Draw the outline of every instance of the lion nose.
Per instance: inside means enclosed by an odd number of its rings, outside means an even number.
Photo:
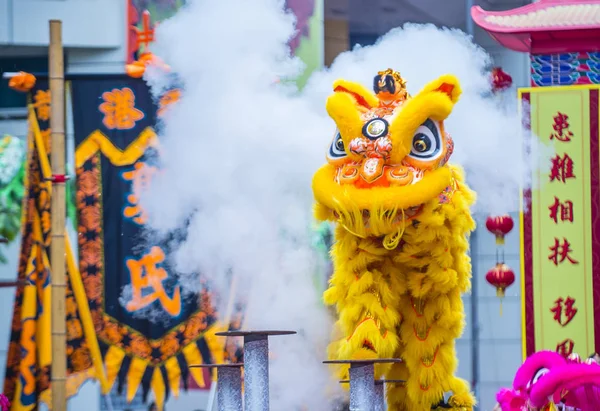
[[[376,157],[386,160],[389,158],[392,148],[392,143],[388,136],[384,136],[373,140],[370,140],[363,137],[355,138],[350,142],[349,149],[353,154],[360,155],[366,159]]]

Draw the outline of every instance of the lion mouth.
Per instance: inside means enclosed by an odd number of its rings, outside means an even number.
[[[426,173],[417,181],[409,185],[373,186],[369,188],[359,187],[353,184],[340,184],[336,179],[338,171],[336,167],[327,165],[318,170],[313,179],[313,190],[316,201],[331,210],[336,210],[340,215],[345,210],[353,210],[353,214],[362,213],[366,210],[370,211],[369,217],[378,210],[396,210],[401,219],[401,211],[405,210],[405,214],[412,214],[422,205],[436,198],[450,186],[453,180],[452,172],[447,166]]]
[[[393,216],[393,212],[389,211],[384,212],[385,216],[389,219],[389,223],[392,228],[403,223],[409,222],[419,215],[422,210],[424,206],[423,204],[420,205],[411,207],[397,211],[395,216]],[[371,214],[369,210],[362,210],[362,222],[365,229],[371,229]],[[333,214],[336,219],[340,219],[342,216],[338,212],[334,210]]]

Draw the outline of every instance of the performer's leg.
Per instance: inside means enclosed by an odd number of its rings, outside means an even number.
[[[454,375],[457,365],[455,346],[455,339],[459,337],[462,331],[464,316],[460,291],[457,289],[445,295],[438,296],[431,300],[426,300],[422,298],[413,298],[413,303],[406,306],[402,312],[404,320],[401,330],[402,338],[406,345],[404,356],[409,373],[407,388],[408,397],[415,403],[415,411],[430,410],[432,406],[443,400],[444,393],[452,391],[452,399],[449,404],[464,411],[470,411],[476,402],[469,392],[468,384]]]
[[[405,363],[402,362],[393,364],[386,377],[387,380],[401,380],[406,381],[403,383],[390,383],[386,384],[386,394],[388,407],[388,411],[410,411],[413,409],[407,396],[406,387],[405,382],[408,380],[408,369]],[[395,358],[401,358],[401,353],[404,347],[402,347],[396,351]]]
[[[342,228],[336,231],[336,242],[333,248],[334,271],[329,288],[324,295],[324,299],[327,304],[336,306],[339,330],[338,338],[330,346],[332,359],[350,359],[391,358],[398,347],[397,327],[400,321],[400,316],[397,310],[398,300],[405,290],[387,267],[389,251],[381,247],[381,241],[357,238]],[[380,374],[390,367],[376,366],[376,375]]]

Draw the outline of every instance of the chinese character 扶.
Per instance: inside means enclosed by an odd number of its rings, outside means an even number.
[[[563,261],[567,260],[573,264],[578,264],[578,261],[574,260],[569,254],[574,251],[571,249],[571,245],[567,239],[563,238],[562,244],[558,238],[554,238],[554,245],[549,247],[551,253],[548,257],[548,260],[552,261],[556,265],[563,262]]]
[[[554,314],[553,319],[557,322],[563,327],[570,323],[576,314],[578,310],[575,306],[575,301],[572,297],[568,297],[565,299],[559,298],[554,302],[554,306],[549,310]]]
[[[172,298],[169,296],[164,288],[163,283],[168,277],[167,271],[158,265],[164,262],[165,258],[165,254],[161,248],[154,246],[149,253],[138,260],[128,259],[126,263],[130,273],[132,290],[131,300],[127,302],[126,307],[128,311],[133,312],[148,306],[157,300],[166,312],[173,316],[179,315],[181,311],[181,301],[180,286],[175,287]]]
[[[572,223],[574,219],[573,212],[573,203],[569,200],[562,202],[555,196],[554,199],[554,203],[548,207],[550,213],[550,217],[556,224],[559,219],[563,222],[568,221]]]
[[[139,204],[141,194],[148,186],[153,175],[158,170],[155,166],[150,166],[143,162],[136,162],[133,170],[125,172],[122,175],[124,179],[132,182],[131,194],[126,197],[129,205],[125,207],[123,213],[125,217],[130,218],[136,223],[142,225],[146,223],[147,219],[146,213]]]
[[[557,180],[564,183],[567,179],[571,178],[575,178],[573,168],[574,164],[572,159],[566,154],[562,157],[558,155],[551,159],[552,165],[550,175],[550,181]]]
[[[33,105],[36,111],[37,116],[40,120],[44,121],[48,121],[50,119],[51,111],[50,106],[51,100],[51,96],[50,91],[37,90],[37,91],[33,98],[35,103]]]
[[[565,357],[567,357],[573,353],[574,345],[574,341],[571,339],[567,339],[557,344],[556,351],[558,353]]]
[[[130,88],[126,87],[122,89],[114,89],[110,92],[105,92],[101,95],[104,101],[99,107],[100,112],[104,114],[103,124],[109,129],[116,129],[125,130],[135,127],[136,122],[144,118],[144,113],[135,107],[135,96],[133,92]]]
[[[550,136],[550,140],[555,139],[562,142],[567,142],[571,141],[573,134],[569,129],[568,115],[558,112],[556,116],[553,117],[553,126],[554,132]]]

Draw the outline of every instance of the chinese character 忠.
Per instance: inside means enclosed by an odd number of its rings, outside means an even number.
[[[567,357],[573,353],[574,345],[574,341],[571,339],[567,339],[562,342],[557,344],[556,351],[558,353],[565,357]]]
[[[560,200],[556,197],[554,197],[554,203],[548,207],[550,214],[550,218],[557,224],[559,217],[562,222],[566,221],[573,222],[573,205],[572,201],[568,200],[564,202],[560,202]]]
[[[558,112],[556,116],[553,117],[554,122],[553,125],[554,132],[550,136],[550,140],[555,139],[562,142],[567,142],[571,141],[573,134],[569,129],[568,116],[565,114]]]
[[[51,99],[50,90],[46,91],[38,90],[34,97],[34,102],[33,106],[35,107],[38,118],[43,121],[48,121],[50,117],[51,113],[50,107]]]
[[[566,153],[562,158],[558,155],[551,159],[552,165],[550,177],[550,181],[558,180],[564,183],[567,179],[571,178],[575,178],[573,167],[574,166],[573,161]]]
[[[142,225],[146,223],[147,219],[146,213],[139,204],[141,194],[148,186],[152,177],[158,169],[156,167],[150,166],[143,162],[136,162],[133,170],[125,172],[122,175],[125,180],[132,181],[132,185],[131,194],[127,195],[127,200],[130,205],[125,207],[123,213],[124,217],[131,218],[136,223]]]
[[[568,297],[565,299],[559,298],[554,302],[554,306],[549,310],[554,314],[553,319],[557,322],[563,327],[570,323],[576,314],[578,309],[574,307],[575,299]],[[563,313],[565,318],[563,321]]]
[[[555,244],[549,248],[552,253],[547,257],[551,261],[556,265],[563,262],[566,259],[573,264],[578,264],[578,261],[574,260],[569,254],[573,251],[570,247],[570,244],[566,238],[563,238],[562,245],[559,240],[560,239],[554,238]]]
[[[173,296],[169,297],[163,285],[163,281],[169,277],[166,269],[157,266],[165,261],[165,254],[161,248],[154,246],[147,255],[143,256],[140,260],[128,259],[126,263],[130,273],[132,290],[132,296],[130,301],[125,305],[128,311],[133,312],[148,306],[157,300],[166,312],[173,316],[179,315],[181,311],[181,301],[180,286],[175,287]]]
[[[101,95],[104,101],[99,107],[100,112],[104,114],[103,124],[109,129],[116,129],[125,130],[135,127],[136,122],[144,118],[144,113],[135,107],[135,96],[133,92],[130,88],[126,87],[122,89],[114,89],[110,92],[105,92]]]

